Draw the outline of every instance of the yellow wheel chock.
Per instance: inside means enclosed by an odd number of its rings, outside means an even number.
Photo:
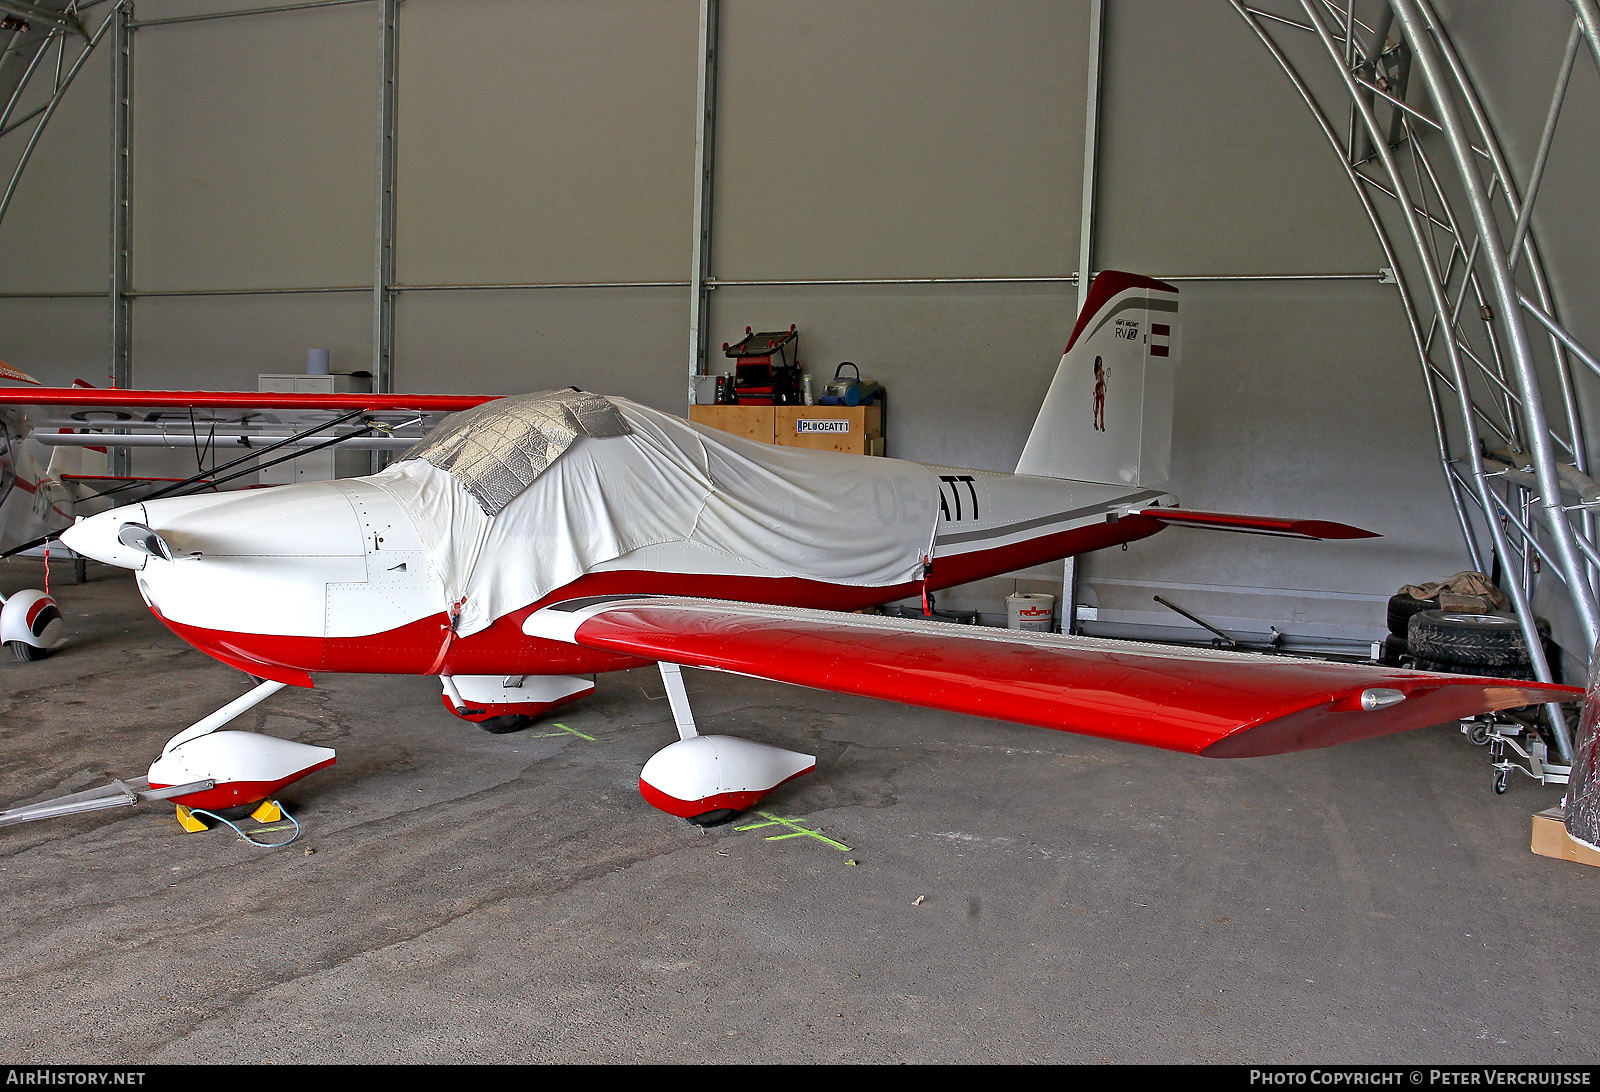
[[[209,830],[209,824],[203,819],[194,815],[190,808],[182,805],[176,805],[176,816],[179,823],[186,832],[194,833]]]

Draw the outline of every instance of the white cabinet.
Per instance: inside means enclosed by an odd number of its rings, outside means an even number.
[[[363,475],[372,472],[371,452],[361,450],[342,450],[337,446],[297,457],[260,471],[260,485],[279,485]],[[258,391],[262,393],[303,393],[340,394],[371,393],[371,377],[366,375],[334,374],[320,375],[285,373],[263,374],[258,375]],[[327,418],[327,410],[298,414],[291,411],[275,411],[287,427],[295,431],[302,431]],[[287,453],[288,449],[268,455],[269,460]],[[329,438],[331,431],[318,437]]]

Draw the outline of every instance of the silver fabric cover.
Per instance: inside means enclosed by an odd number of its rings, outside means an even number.
[[[450,416],[430,435],[406,453],[403,460],[423,460],[455,477],[489,517],[497,516],[581,435],[598,438],[622,436],[633,430],[613,404],[602,396],[569,388],[500,398]]]

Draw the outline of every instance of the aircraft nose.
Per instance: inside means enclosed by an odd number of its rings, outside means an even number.
[[[61,541],[77,553],[108,564],[155,574],[147,566],[153,561],[229,560],[363,555],[362,529],[345,495],[329,483],[314,482],[266,489],[199,494],[137,502],[79,520],[60,535]]]
[[[136,570],[142,569],[151,556],[155,544],[147,541],[149,548],[142,548],[127,541],[136,538],[134,534],[123,535],[123,526],[148,528],[143,505],[135,504],[120,507],[81,519],[60,534],[60,541],[77,554],[110,565]]]

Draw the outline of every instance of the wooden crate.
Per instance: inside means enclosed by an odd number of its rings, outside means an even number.
[[[882,432],[882,408],[878,406],[729,406],[695,405],[690,407],[690,421],[765,443],[854,454],[882,455],[884,451]]]
[[[776,406],[774,443],[781,445],[862,455],[874,453],[872,440],[882,435],[882,411],[880,406],[863,406],[851,407],[818,405],[814,406]]]
[[[689,418],[692,422],[709,426],[736,435],[770,444],[774,442],[775,430],[775,412],[779,407],[763,406],[691,405]]]

